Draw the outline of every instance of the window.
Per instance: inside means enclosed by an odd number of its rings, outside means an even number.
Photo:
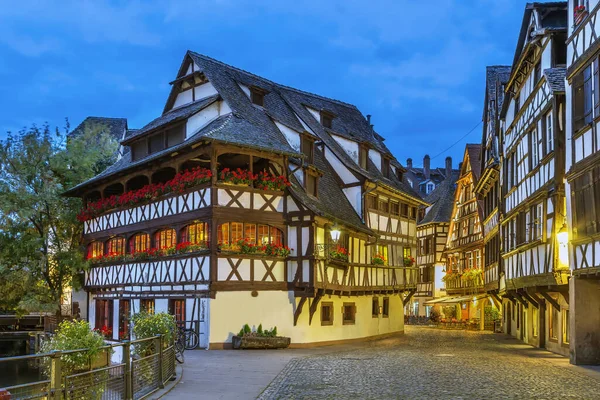
[[[374,195],[369,195],[371,194],[367,195],[367,201],[366,199],[367,207],[370,209],[377,209],[377,197]]]
[[[431,193],[434,189],[434,184],[432,183],[428,183],[426,187],[426,192],[427,194]]]
[[[96,299],[95,316],[95,329],[102,329],[104,326],[112,330],[113,326],[113,300]]]
[[[138,233],[133,236],[129,241],[130,253],[144,252],[150,248],[150,236],[145,233]]]
[[[313,163],[314,148],[314,144],[312,139],[311,139],[307,136],[302,136],[301,147],[301,151],[306,157],[306,161],[311,164]]]
[[[321,325],[333,325],[333,320],[334,316],[333,309],[333,302],[325,302],[321,303]]]
[[[163,229],[155,233],[155,246],[159,249],[165,249],[173,247],[176,245],[176,233],[174,229],[169,228]]]
[[[473,263],[474,259],[473,254],[472,252],[466,252],[465,255],[466,268],[471,269],[473,268]]]
[[[365,147],[361,145],[360,147],[359,145],[359,166],[364,169],[367,169],[368,151],[369,150]]]
[[[184,243],[188,242],[194,244],[200,244],[205,245],[207,244],[209,235],[208,230],[208,224],[203,222],[196,222],[187,226],[182,229],[181,241]]]
[[[355,318],[356,310],[355,303],[343,303],[343,325],[354,325],[355,323]]]
[[[218,225],[217,232],[217,239],[219,244],[227,245],[232,244],[234,248],[240,239],[249,239],[250,243],[266,245],[266,244],[283,245],[283,233],[280,229],[267,225],[249,223],[233,222],[229,222]]]
[[[382,157],[382,173],[384,177],[389,178],[390,165],[390,161],[388,158],[384,157]]]
[[[541,77],[541,63],[539,62],[535,65],[534,70],[534,85],[535,85],[540,81]]]
[[[578,238],[593,235],[600,232],[600,167],[595,167],[573,180],[573,188],[572,198],[574,231],[574,235]]]
[[[130,300],[122,299],[119,302],[119,340],[128,340],[130,337],[129,327],[131,310],[130,305]]]
[[[186,319],[185,314],[186,316],[185,307],[185,299],[169,299],[169,313],[174,316],[177,323],[183,323]]]
[[[520,108],[520,96],[518,95],[516,95],[514,99],[514,114],[513,118],[516,118]]]
[[[578,131],[585,126],[591,123],[592,119],[592,78],[591,65],[589,65],[580,73],[574,77],[573,82],[573,127],[574,131]]]
[[[385,261],[384,263],[387,264],[388,259],[389,261],[388,254],[388,247],[387,245],[379,244],[375,246],[375,254],[377,254],[383,256]]]
[[[167,148],[174,146],[183,142],[185,137],[185,125],[184,124],[171,128],[166,131]]]
[[[163,132],[156,134],[149,137],[149,154],[157,153],[158,152],[165,149],[165,137]]]
[[[559,326],[558,327],[560,314],[559,312],[554,306],[550,306],[549,319],[549,335],[550,339],[557,340],[558,340]]]
[[[393,215],[399,216],[400,214],[400,204],[397,202],[391,201],[390,204],[390,213]]]
[[[530,211],[531,215],[530,227],[529,228],[531,233],[529,238],[533,241],[537,240],[542,238],[543,228],[543,221],[544,223],[543,214],[543,202],[533,206]]]
[[[145,157],[148,155],[148,148],[147,141],[146,139],[142,139],[140,140],[135,142],[130,145],[132,154],[132,160],[136,161]]]
[[[123,255],[125,252],[125,239],[121,237],[115,237],[110,239],[109,239],[107,243],[107,254],[112,255]]]
[[[386,318],[389,316],[389,298],[384,298],[383,301],[383,306],[382,315],[385,319]]]
[[[259,106],[264,106],[264,101],[265,91],[258,88],[250,88],[251,100],[252,103]]]
[[[401,215],[405,217],[408,217],[409,215],[409,206],[407,204],[403,203],[401,203]]]
[[[545,127],[546,131],[545,133],[546,137],[546,155],[554,150],[553,125],[552,113],[551,112],[546,115],[545,119],[546,123]]]
[[[481,266],[481,254],[480,250],[475,250],[474,255],[475,253],[475,257],[474,266],[476,268],[480,268]]]
[[[102,242],[96,241],[92,241],[88,246],[88,254],[86,258],[91,259],[103,256],[104,254],[104,247]]]
[[[317,177],[307,171],[305,171],[305,187],[307,194],[308,194],[314,197],[317,197],[318,191],[317,193],[318,188]]]
[[[543,142],[542,133],[539,129],[535,129],[530,132],[529,136],[530,140],[531,158],[531,163],[530,168],[532,169],[536,167],[539,163],[543,153]]]
[[[388,200],[383,198],[379,198],[378,205],[378,210],[382,212],[387,213],[389,210],[389,204]]]
[[[155,312],[155,300],[153,299],[141,299],[140,302],[140,307],[141,311],[146,313],[149,314],[154,314]]]
[[[321,123],[325,128],[332,129],[332,123],[334,116],[331,114],[325,111],[321,111]]]
[[[410,247],[404,247],[403,250],[403,258],[410,258],[412,256],[412,252]]]
[[[562,311],[562,323],[563,343],[568,344],[570,341],[569,311],[570,310],[566,309]]]
[[[379,299],[376,297],[375,296],[372,300],[372,317],[374,318],[378,318],[379,314]]]
[[[532,336],[537,338],[538,334],[539,314],[538,308],[532,307]]]

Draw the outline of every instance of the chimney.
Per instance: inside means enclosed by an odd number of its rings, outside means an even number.
[[[425,178],[425,179],[429,179],[430,177],[430,157],[429,155],[425,155],[423,159],[423,170]]]
[[[406,163],[408,169],[412,169],[412,160],[413,162],[412,158],[407,158]]]
[[[445,170],[446,178],[450,178],[452,174],[452,159],[449,155],[445,160]]]
[[[366,116],[367,121],[370,125],[371,123],[371,115],[369,114],[367,115]]]
[[[459,171],[462,171],[462,168],[463,162],[460,162],[458,167]]]

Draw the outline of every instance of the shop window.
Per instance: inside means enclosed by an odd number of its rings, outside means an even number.
[[[140,308],[142,312],[153,315],[155,312],[155,300],[153,299],[141,299],[140,302]]]
[[[96,299],[95,306],[95,329],[101,329],[105,327],[112,330],[113,326],[113,300]]]
[[[325,302],[321,303],[321,325],[333,325],[333,316],[334,318],[333,309],[333,302]]]
[[[95,242],[91,242],[88,246],[88,251],[87,258],[90,259],[96,258],[101,256],[104,255],[104,247],[103,243],[98,241],[93,241]]]
[[[372,316],[373,318],[377,318],[379,314],[379,299],[376,297],[375,296],[372,300]]]
[[[356,308],[355,303],[343,303],[343,324],[346,325],[353,325],[355,324],[355,320]]]
[[[384,298],[383,301],[382,312],[382,316],[385,318],[389,317],[389,298]]]
[[[130,333],[129,329],[130,321],[131,310],[130,305],[130,300],[123,299],[119,301],[119,340],[128,340],[130,337]]]
[[[129,241],[129,248],[131,253],[144,252],[150,248],[150,236],[145,233],[138,233],[131,237]]]
[[[110,255],[123,255],[125,252],[125,239],[121,237],[115,237],[110,239],[109,239],[107,243],[107,254]]]
[[[202,244],[206,245],[208,241],[208,235],[209,237],[208,228],[208,224],[203,222],[196,222],[183,228],[181,238],[183,243],[188,242],[194,244]]]

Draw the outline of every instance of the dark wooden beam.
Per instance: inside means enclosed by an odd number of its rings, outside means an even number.
[[[304,305],[307,299],[307,297],[301,297],[301,298],[296,309],[294,313],[294,326],[298,325],[297,324],[297,322],[300,316]]]
[[[524,299],[523,298],[519,293],[515,292],[512,293],[515,299],[523,305],[523,307],[528,308],[528,302]]]
[[[320,289],[314,298],[311,304],[309,312],[309,325],[311,325],[313,317],[317,309],[318,305],[320,301],[323,296],[323,291],[321,290]]]
[[[527,300],[527,302],[537,309],[539,309],[539,304],[537,300],[532,296],[524,290],[521,290],[520,293],[521,296]]]
[[[496,292],[490,292],[489,295],[495,299],[500,305],[502,304],[502,300],[498,295]]]
[[[403,300],[403,305],[406,306],[412,297],[416,292],[416,289],[411,289],[408,294],[406,298],[404,299]]]
[[[556,300],[550,296],[545,292],[540,292],[540,295],[548,302],[558,311],[560,311],[560,306]]]

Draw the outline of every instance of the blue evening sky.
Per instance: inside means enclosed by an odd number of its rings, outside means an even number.
[[[16,2],[4,2],[0,8],[0,138],[27,125],[48,121],[52,126],[64,126],[64,119],[68,117],[73,128],[87,116],[127,117],[131,128],[141,127],[161,113],[169,91],[168,81],[173,80],[186,50],[191,49],[283,84],[355,104],[365,114],[371,114],[375,129],[387,139],[386,144],[403,164],[411,156],[419,166],[425,153],[436,156],[468,132],[481,120],[485,82],[485,65],[511,64],[525,4],[524,0],[391,0],[387,1],[263,0],[93,1],[82,0],[38,1],[21,0]],[[479,127],[457,145],[432,161],[432,165],[443,165],[446,154],[453,156],[456,165],[462,156],[465,142],[480,142],[482,131]]]

